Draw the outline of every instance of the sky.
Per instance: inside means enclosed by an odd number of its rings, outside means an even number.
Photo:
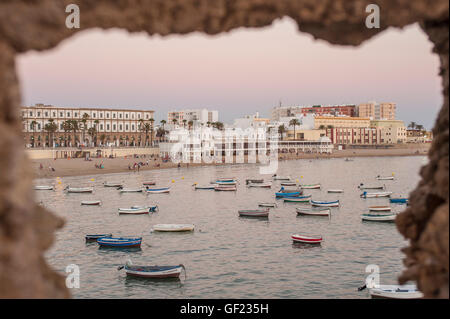
[[[407,124],[412,121],[431,129],[443,101],[438,57],[432,54],[432,45],[417,24],[403,29],[391,29],[381,33],[357,47],[333,46],[322,40],[314,40],[311,35],[299,32],[294,21],[285,17],[264,28],[240,28],[227,33],[212,36],[196,33],[186,35],[152,36],[142,33],[128,33],[119,29],[102,30],[94,29],[81,32],[59,44],[56,48],[43,52],[30,52],[19,56],[16,60],[21,88],[23,106],[39,103],[71,107],[102,107],[144,109],[154,110],[156,120],[167,119],[167,111],[191,108],[206,108],[219,111],[219,121],[232,124],[233,119],[257,112],[262,116],[270,117],[271,109],[278,105],[315,105],[356,104],[372,101],[397,103],[397,117]]]

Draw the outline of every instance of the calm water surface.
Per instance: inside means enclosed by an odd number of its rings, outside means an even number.
[[[225,166],[172,169],[101,175],[60,178],[61,184],[55,179],[36,179],[36,184],[56,183],[56,191],[36,191],[37,200],[66,220],[65,227],[57,232],[56,242],[46,255],[50,264],[63,274],[68,264],[77,264],[80,268],[80,288],[70,290],[75,298],[367,298],[367,292],[358,292],[357,288],[365,283],[365,267],[369,264],[378,264],[381,272],[381,284],[393,284],[403,268],[401,248],[408,245],[392,223],[362,222],[360,216],[371,205],[389,205],[388,198],[361,199],[357,185],[362,182],[369,184],[385,184],[388,191],[392,191],[394,196],[407,196],[419,182],[419,169],[426,161],[426,157],[360,157],[347,162],[343,159],[296,160],[280,162],[278,175],[288,175],[304,184],[321,183],[322,190],[304,190],[316,200],[341,200],[341,207],[332,209],[332,217],[297,217],[295,207],[305,204],[285,203],[275,199],[274,193],[279,189],[279,181],[275,181],[271,189],[246,188],[245,178],[259,178],[272,179],[269,175],[259,176],[259,166],[255,164],[241,164]],[[117,266],[125,263],[130,258],[135,264],[168,265],[184,264],[187,270],[187,279],[182,275],[180,280],[158,281],[127,278],[123,271],[117,271]],[[136,251],[100,249],[96,243],[85,243],[84,235],[90,233],[111,233],[124,236],[143,236],[142,248]],[[104,181],[123,181],[126,187],[138,187],[145,180],[155,180],[158,187],[171,186],[171,194],[120,193],[116,189],[102,187]],[[235,177],[241,181],[237,192],[219,192],[193,189],[192,183],[207,184],[216,177]],[[272,209],[268,220],[253,220],[238,217],[237,209],[255,209],[258,202],[278,202],[278,208]],[[191,223],[197,226],[194,233],[151,233],[151,226],[159,223]],[[292,244],[290,236],[295,233],[321,234],[325,240],[320,246],[307,248]],[[159,212],[148,215],[119,216],[117,208],[143,204],[158,204]],[[62,189],[68,184],[74,187],[95,186],[94,194],[65,194]],[[81,206],[80,201],[99,198],[103,202],[103,206]],[[393,174],[395,181],[376,181],[375,176]],[[328,194],[327,189],[344,189],[343,194]],[[394,211],[401,211],[406,206],[394,205]]]

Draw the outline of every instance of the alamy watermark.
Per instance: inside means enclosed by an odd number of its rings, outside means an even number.
[[[366,6],[366,13],[370,13],[366,18],[365,23],[366,27],[370,29],[375,28],[380,28],[380,9],[378,5],[374,4],[370,4]]]
[[[66,267],[65,271],[67,274],[65,284],[66,282],[66,287],[70,289],[75,288],[80,288],[80,270],[78,265],[74,264],[71,264]]]
[[[370,274],[366,277],[365,283],[367,288],[378,288],[380,285],[380,270],[379,266],[374,264],[371,264],[366,266],[365,272]]]
[[[66,6],[65,11],[65,12],[70,14],[66,17],[65,23],[66,27],[70,29],[76,28],[76,29],[80,28],[80,9],[78,5],[74,4],[70,4]]]

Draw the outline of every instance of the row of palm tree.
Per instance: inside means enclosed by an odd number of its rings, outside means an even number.
[[[422,131],[424,130],[424,126],[420,124],[417,124],[417,123],[413,121],[409,123],[408,128],[415,129]]]

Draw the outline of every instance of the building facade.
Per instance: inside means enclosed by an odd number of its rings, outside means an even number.
[[[374,102],[369,102],[367,103],[359,104],[357,108],[357,113],[359,117],[369,118],[373,120],[396,120],[396,104],[389,102],[378,103]]]
[[[380,128],[382,133],[382,138],[386,144],[392,144],[407,143],[407,134],[406,127],[403,121],[399,120],[372,120],[371,123],[371,127]]]
[[[318,116],[314,118],[314,125],[315,129],[336,128],[370,128],[370,118],[356,117],[345,117],[323,116]]]
[[[345,105],[327,106],[323,106],[317,105],[319,106],[308,107],[304,107],[300,109],[301,114],[305,115],[310,114],[316,114],[317,116],[328,115],[339,116],[343,116],[354,117],[356,114],[356,106],[354,105]]]
[[[220,119],[219,118],[218,111],[212,111],[205,109],[185,109],[187,110],[172,111],[168,112],[168,119],[167,124],[173,124],[175,119],[176,120],[175,124],[182,125],[191,121],[192,121],[194,125],[204,124],[216,122]]]
[[[330,139],[333,144],[348,145],[371,145],[384,144],[382,130],[379,128],[368,127],[364,128],[353,128],[337,127],[335,128],[330,128],[326,129],[326,136],[330,138]]]
[[[62,146],[71,147],[101,145],[128,146],[137,146],[148,145],[153,141],[152,130],[154,118],[154,111],[150,110],[117,109],[107,108],[89,108],[59,107],[50,105],[36,104],[35,106],[23,106],[21,112],[25,144],[29,147],[55,147]]]

